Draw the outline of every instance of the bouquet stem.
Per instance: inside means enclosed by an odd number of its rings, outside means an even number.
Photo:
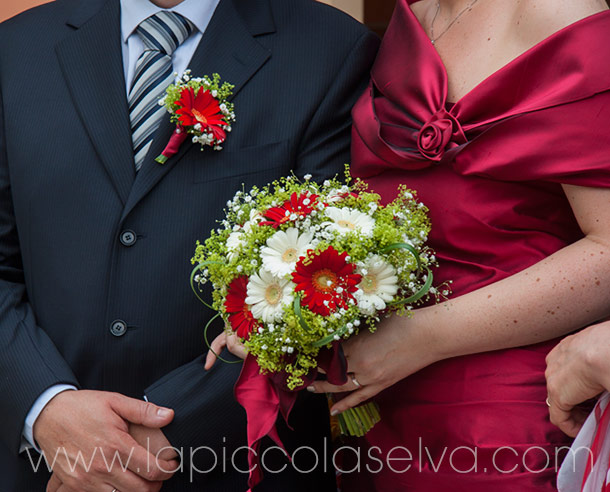
[[[356,437],[362,437],[376,425],[381,419],[378,405],[374,402],[369,402],[357,407],[351,408],[340,414],[335,417],[341,435]],[[334,403],[334,397],[329,394],[329,400]]]

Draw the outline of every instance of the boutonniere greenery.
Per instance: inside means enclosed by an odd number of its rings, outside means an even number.
[[[228,100],[232,94],[234,86],[226,82],[221,82],[220,75],[215,73],[210,77],[191,77],[191,70],[186,70],[181,79],[167,88],[166,94],[159,102],[170,114],[170,121],[176,124],[176,129],[164,151],[155,160],[162,165],[171,157],[177,153],[181,145],[190,137],[194,144],[199,144],[202,151],[206,147],[210,147],[217,151],[222,150],[222,146],[235,121],[234,105]]]

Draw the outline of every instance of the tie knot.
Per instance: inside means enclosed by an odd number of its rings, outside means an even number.
[[[138,26],[136,31],[141,38],[145,45],[147,50],[154,50],[170,55],[189,37],[195,28],[193,24],[187,19],[181,15],[173,12],[166,11],[162,11],[146,19]]]

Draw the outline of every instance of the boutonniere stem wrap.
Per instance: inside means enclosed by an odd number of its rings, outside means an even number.
[[[222,150],[222,146],[235,121],[234,105],[228,101],[235,86],[221,80],[219,74],[214,74],[210,77],[193,77],[188,69],[180,80],[168,87],[165,97],[159,101],[160,105],[164,106],[170,114],[170,121],[176,124],[176,128],[163,152],[155,160],[162,165],[170,158],[177,153],[183,143],[190,137],[192,143],[200,145],[202,151],[207,145],[217,151]]]

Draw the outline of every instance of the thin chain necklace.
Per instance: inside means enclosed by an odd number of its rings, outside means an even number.
[[[437,7],[436,12],[432,21],[430,29],[430,38],[433,45],[457,22],[464,13],[469,12],[478,1],[479,0],[474,0],[461,11],[459,13],[448,25],[436,38],[434,35],[434,24],[439,13],[440,9],[440,0],[437,3]]]

